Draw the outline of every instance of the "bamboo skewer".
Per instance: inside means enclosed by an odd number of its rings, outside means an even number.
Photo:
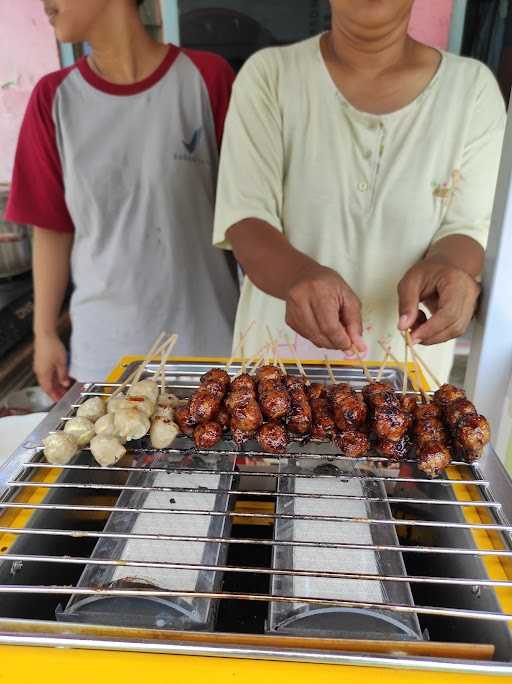
[[[333,385],[337,385],[336,380],[334,373],[333,373],[331,365],[327,356],[325,354],[324,359],[325,363],[329,377],[330,380]]]
[[[225,369],[228,371],[234,360],[244,344],[248,335],[252,328],[255,324],[255,320],[252,320],[248,327],[240,333],[239,340],[236,346],[233,351],[232,355],[226,364]]]
[[[374,382],[368,369],[368,366],[366,362],[358,351],[355,347],[355,346],[351,349],[360,363],[362,367],[364,374],[366,378],[370,384]]]
[[[117,397],[129,384],[137,382],[142,374],[143,371],[154,355],[160,343],[165,336],[165,332],[162,332],[153,344],[142,364],[134,370],[116,390],[111,395],[110,399]]]
[[[437,387],[441,387],[442,384],[431,369],[421,357],[416,350],[412,342],[411,336],[409,331],[405,332],[407,333],[402,333],[402,335],[407,345],[408,345],[415,360],[426,372],[430,377]]]
[[[160,378],[161,393],[164,394],[166,386],[166,380],[165,369],[168,359],[171,354],[173,349],[176,344],[179,335],[174,334],[176,335],[172,335],[167,344],[167,348],[162,353],[160,368],[159,370]]]
[[[383,376],[384,370],[390,357],[389,356],[389,352],[386,352],[383,360],[381,364],[377,375],[376,380],[377,383],[381,381]]]
[[[426,404],[430,402],[430,400],[421,387],[416,381],[415,377],[410,374],[408,368],[406,368],[406,372],[409,379],[410,379],[414,389],[416,392],[420,392],[426,400]],[[390,358],[396,363],[401,366],[404,365],[398,359],[392,352],[388,346],[381,340],[379,340],[379,344],[384,351],[388,353]]]
[[[408,375],[407,371],[408,357],[408,346],[407,342],[405,342],[404,358],[404,362],[403,366],[404,368],[403,383],[402,388],[402,395],[405,395],[407,390],[407,385]]]
[[[291,343],[289,336],[285,333],[284,337],[293,359],[299,370],[300,374],[306,378],[306,373],[296,353],[295,349]]]

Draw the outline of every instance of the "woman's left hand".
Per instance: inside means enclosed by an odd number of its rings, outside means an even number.
[[[465,332],[475,312],[481,288],[475,279],[463,270],[441,260],[425,259],[414,266],[408,271],[398,286],[400,319],[399,330],[413,329],[412,342],[427,345],[437,344],[461,336]],[[419,308],[420,303],[425,304],[432,313],[432,317],[426,321]]]

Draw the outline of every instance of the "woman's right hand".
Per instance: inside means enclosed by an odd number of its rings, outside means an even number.
[[[34,371],[40,386],[54,401],[60,400],[66,392],[71,383],[68,373],[68,367],[67,352],[65,346],[56,334],[54,335],[36,335],[35,340],[34,367]]]
[[[320,348],[335,349],[349,352],[355,347],[360,353],[365,353],[367,349],[362,337],[361,304],[354,292],[335,270],[313,263],[304,269],[290,287],[286,299],[286,324],[296,332]]]

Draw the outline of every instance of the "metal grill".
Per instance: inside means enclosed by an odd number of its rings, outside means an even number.
[[[414,625],[407,633],[421,640],[440,619],[450,620],[477,641],[492,642],[500,653],[510,648],[508,625],[512,617],[497,599],[497,591],[512,602],[512,580],[488,578],[486,562],[507,563],[512,557],[511,526],[504,506],[494,492],[509,486],[491,449],[480,463],[454,462],[440,478],[431,481],[423,476],[412,459],[397,466],[374,454],[356,461],[339,455],[332,444],[295,441],[280,459],[260,452],[254,442],[239,451],[229,440],[212,450],[198,450],[182,436],[170,450],[154,451],[145,440],[133,444],[127,458],[115,467],[103,468],[95,464],[87,448],[69,465],[58,467],[44,463],[40,441],[51,429],[60,429],[82,401],[92,396],[107,396],[117,384],[76,386],[0,472],[2,490],[0,606],[11,598],[62,597],[61,616],[66,600],[69,606],[88,598],[174,601],[205,602],[255,602],[269,605],[269,620],[283,609],[296,616],[319,610],[375,611]],[[135,548],[138,543],[200,544],[222,551],[198,562],[97,555],[98,547],[109,543],[113,549]],[[135,577],[144,572],[216,576],[218,581],[204,584],[201,590],[156,586],[83,583],[85,577],[110,577],[119,567]],[[374,554],[377,560],[373,571],[295,566],[296,559],[330,551],[360,558]],[[325,594],[296,593],[296,587],[321,586],[328,587],[354,582],[383,588],[378,599],[354,600]],[[178,395],[187,396],[196,387],[205,368],[200,364],[178,364],[167,367],[168,386]],[[295,531],[315,526],[349,531],[348,541],[302,538],[285,532],[292,525]],[[225,578],[231,575],[268,578],[268,592],[227,590]],[[228,561],[227,549],[239,546],[272,557],[266,565]],[[81,579],[71,584],[42,582],[48,566],[80,569]],[[334,368],[337,379],[359,387],[366,381],[359,368]],[[143,532],[112,525],[108,521],[123,515],[147,522]],[[208,533],[187,533],[186,522],[191,519],[208,518]],[[268,525],[274,534],[256,537],[244,533],[243,526]],[[88,541],[89,554],[68,553],[67,542]],[[307,368],[312,381],[329,381],[320,365]],[[219,480],[215,486],[190,486],[190,481],[199,476]],[[146,529],[153,520],[168,521],[172,531]],[[401,373],[390,368],[386,379],[399,390]],[[145,505],[154,494],[166,498],[168,505]],[[355,540],[353,530],[371,530],[371,539]],[[224,503],[206,508],[194,502],[207,498]],[[441,590],[441,600],[426,602],[425,597],[436,591]],[[158,484],[179,474],[183,484]],[[478,534],[492,540],[488,547],[477,543]],[[256,503],[255,510],[235,505],[241,501]],[[25,574],[38,580],[26,584],[19,579]],[[443,566],[447,572],[427,572],[430,563],[436,571]],[[330,632],[328,627],[314,632],[321,636]],[[82,523],[92,519],[100,521],[96,526]]]

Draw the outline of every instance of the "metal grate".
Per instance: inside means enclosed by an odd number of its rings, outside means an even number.
[[[273,581],[271,593],[224,591],[221,586],[207,592],[138,587],[128,587],[0,583],[0,595],[148,598],[169,599],[233,600],[320,607],[380,611],[402,616],[446,618],[504,625],[512,619],[512,614],[503,611],[495,596],[495,589],[512,591],[512,581],[487,577],[485,559],[512,559],[512,528],[479,463],[454,462],[445,475],[432,481],[422,476],[413,459],[396,466],[374,454],[356,461],[340,456],[330,443],[296,441],[280,459],[260,452],[253,442],[239,452],[229,441],[210,451],[196,450],[188,439],[180,437],[172,449],[154,451],[145,440],[134,444],[126,460],[116,467],[103,468],[95,464],[88,450],[82,451],[70,465],[57,467],[43,462],[40,440],[50,429],[60,429],[81,402],[91,396],[107,396],[116,384],[95,384],[76,389],[59,407],[63,412],[50,418],[39,433],[33,435],[0,474],[4,486],[1,502],[3,514],[24,512],[34,514],[25,526],[1,525],[0,533],[17,542],[6,546],[1,560],[16,569],[31,564],[115,568],[145,569],[267,576]],[[284,549],[339,550],[349,553],[370,553],[403,559],[407,572],[389,572],[381,563],[375,572],[323,570],[309,567],[293,568],[271,563],[264,567],[223,562],[208,563],[108,558],[39,552],[42,542],[58,538],[125,541],[184,542],[191,544],[241,545],[271,549],[273,556]],[[266,522],[273,526],[289,523],[332,524],[370,528],[375,533],[371,541],[320,541],[284,537],[257,538],[229,533],[216,536],[181,533],[108,531],[73,527],[72,522],[80,514],[107,516],[122,513],[138,516],[207,517],[242,523]],[[443,587],[454,591],[455,603],[459,591],[465,592],[463,605],[431,605],[414,601],[397,602],[390,599],[396,591],[385,591],[384,601],[339,599],[331,597],[277,593],[275,588],[285,586],[275,578],[312,578],[330,581],[378,583],[385,587]],[[230,507],[220,510],[180,504],[180,496],[190,501],[205,494],[244,499],[278,502],[272,510],[240,511]],[[202,365],[170,366],[166,374],[172,390],[185,397],[198,383]],[[411,571],[407,558],[420,555],[442,557],[451,571],[447,576]],[[116,503],[121,495],[155,493],[169,494],[170,505],[153,507]],[[146,475],[181,473],[184,486],[145,485]],[[357,503],[365,505],[367,514],[315,513],[314,507],[330,503],[333,509]],[[359,368],[335,368],[338,381],[349,381],[357,388],[365,383]],[[218,487],[187,487],[188,475],[221,475]],[[498,535],[500,549],[476,546],[475,533]],[[57,514],[71,523],[55,528],[33,522],[47,514]],[[290,513],[282,502],[311,502],[312,512]],[[443,544],[418,542],[422,533],[442,533]],[[358,483],[361,494],[337,493],[336,485]],[[328,380],[321,366],[308,370],[313,380]],[[398,389],[402,383],[399,372],[390,370],[388,380]],[[233,468],[225,466],[226,459],[236,465],[237,478],[227,481],[221,477],[233,475]],[[86,499],[107,493],[112,500],[99,503]],[[314,494],[297,486],[315,480]],[[16,543],[28,537],[28,547],[17,553]],[[44,488],[46,495],[35,502],[30,495]],[[479,572],[469,576],[460,568],[462,563]],[[335,473],[317,468],[317,464],[337,468]],[[224,467],[211,467],[216,459],[223,459]],[[398,528],[401,537],[380,536],[380,531],[395,535]],[[193,458],[204,460],[196,467]],[[483,461],[496,457],[490,452]]]

